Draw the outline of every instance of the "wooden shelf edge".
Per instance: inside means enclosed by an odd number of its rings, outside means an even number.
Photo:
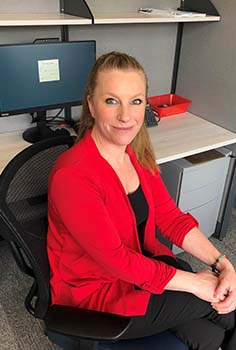
[[[0,26],[28,26],[61,25],[84,25],[93,24],[91,19],[58,13],[0,13]]]
[[[94,24],[115,24],[138,23],[172,23],[189,22],[187,23],[196,22],[215,22],[220,21],[220,16],[216,16],[194,17],[180,17],[182,18],[171,17],[157,16],[141,14],[137,12],[116,12],[112,13],[94,12]]]
[[[55,25],[87,25],[92,24],[92,20],[87,18],[75,16],[59,13],[0,13],[0,26],[32,26]],[[191,22],[215,22],[220,20],[220,16],[193,17],[189,18],[185,17],[180,18],[157,16],[153,16],[137,13],[139,12],[118,12],[114,13],[94,13],[94,24],[107,24],[146,23],[168,23]]]

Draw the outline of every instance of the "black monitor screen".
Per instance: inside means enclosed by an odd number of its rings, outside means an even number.
[[[81,104],[84,94],[85,87],[88,75],[95,60],[96,45],[95,41],[75,41],[73,42],[65,42],[37,44],[1,45],[0,48],[0,116],[6,116],[12,114],[16,114],[50,109]]]

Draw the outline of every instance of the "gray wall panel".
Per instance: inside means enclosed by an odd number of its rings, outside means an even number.
[[[18,1],[20,0],[1,0],[0,3],[0,11],[1,13],[6,12],[30,12],[28,13],[35,12],[59,12],[59,6],[60,0],[24,0]]]
[[[224,2],[219,0],[212,1],[218,10],[221,16],[221,21],[214,23],[191,24],[185,25],[183,39],[177,88],[177,93],[190,98],[193,102],[190,107],[190,111],[230,130],[236,132],[236,42],[235,38],[236,26],[235,18],[236,8],[236,4],[235,0],[229,0]]]
[[[59,37],[60,39],[60,31],[59,27],[55,26],[49,26],[51,27],[43,26],[30,27],[26,26],[28,27],[0,27],[0,45],[5,44],[14,44],[19,43],[17,44],[26,43],[32,43],[36,38],[40,38]]]
[[[147,73],[149,81],[149,95],[155,95],[169,92],[171,87],[171,80],[174,55],[177,24],[132,24],[130,25],[103,25],[74,27],[70,26],[70,40],[74,40],[95,39],[97,42],[97,55],[113,50],[118,50],[127,52],[136,57],[143,65]]]

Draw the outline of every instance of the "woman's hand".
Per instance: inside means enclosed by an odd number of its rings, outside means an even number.
[[[165,289],[169,290],[182,291],[194,294],[197,297],[208,302],[213,303],[217,303],[221,300],[214,296],[219,281],[217,276],[209,270],[205,270],[195,273],[181,270],[177,270],[174,276],[168,283],[165,288]]]
[[[236,305],[236,274],[233,266],[228,259],[225,257],[219,260],[216,267],[220,271],[220,275],[213,278],[209,276],[212,272],[205,273],[204,271],[197,274],[199,279],[203,276],[202,287],[198,285],[194,294],[203,299],[212,302],[212,307],[220,313],[227,313],[235,309]],[[199,229],[195,227],[185,236],[182,246],[183,249],[203,262],[208,265],[212,265],[221,254],[217,248],[207,239]],[[212,295],[212,284],[216,283],[214,291]],[[208,287],[210,293],[207,299],[207,291]],[[207,279],[204,281],[204,276]]]
[[[228,295],[226,295],[224,300],[220,301],[215,303],[216,302],[211,303],[212,307],[220,314],[226,314],[235,310],[236,308],[236,292],[235,290],[233,291],[228,293]]]
[[[215,291],[218,286],[219,282],[218,278],[215,274],[208,270],[203,270],[201,271],[196,273],[195,276],[195,284],[194,282],[192,293],[201,299],[207,301],[211,303],[219,303],[221,294],[219,293],[216,295]]]
[[[220,267],[220,274],[218,278],[218,284],[215,291],[214,295],[218,300],[219,298],[219,302],[214,303],[213,301],[212,306],[218,313],[223,314],[228,313],[236,309],[236,274],[234,269],[231,263],[226,259],[225,258]]]

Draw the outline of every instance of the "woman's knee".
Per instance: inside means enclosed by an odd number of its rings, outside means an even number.
[[[224,329],[205,319],[198,319],[179,326],[174,328],[173,330],[178,337],[192,349],[205,350],[215,350],[219,348],[223,342],[225,335]]]
[[[236,323],[236,315],[235,311],[234,311],[227,314],[218,314],[217,319],[218,322],[216,323],[221,324],[219,325],[225,329],[225,330],[230,331],[234,329],[235,329]]]

